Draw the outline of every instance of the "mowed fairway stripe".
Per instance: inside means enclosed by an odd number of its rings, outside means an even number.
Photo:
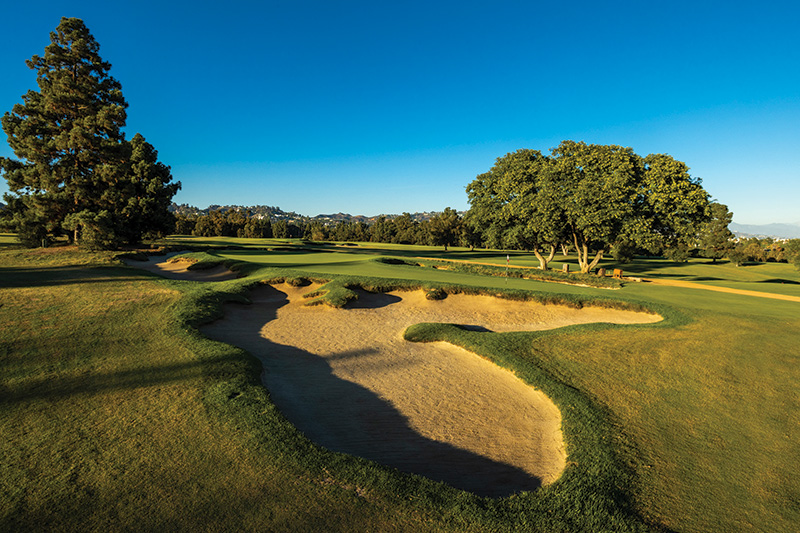
[[[705,290],[733,294],[782,300],[787,301],[800,302],[800,297],[788,295],[778,294],[734,288],[710,286],[688,281],[670,280],[664,280],[649,278],[643,278],[643,281],[657,285],[669,286]]]

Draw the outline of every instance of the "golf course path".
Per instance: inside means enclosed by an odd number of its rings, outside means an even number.
[[[284,284],[263,285],[251,292],[252,305],[226,304],[224,317],[202,328],[203,333],[211,338],[242,347],[262,361],[264,369],[262,379],[276,405],[289,420],[311,440],[331,450],[363,457],[404,471],[423,475],[481,495],[497,497],[555,482],[565,467],[566,455],[559,410],[548,397],[504,369],[468,351],[446,343],[414,343],[403,340],[403,331],[410,325],[423,322],[456,323],[490,331],[538,330],[588,322],[640,323],[661,320],[657,315],[588,307],[578,310],[563,306],[504,300],[486,296],[452,295],[441,301],[427,301],[422,291],[376,294],[360,291],[358,300],[342,310],[323,305],[305,307],[303,295],[317,289],[316,285],[299,288]]]
[[[123,261],[126,265],[143,269],[167,278],[173,279],[197,281],[223,281],[237,278],[237,274],[221,265],[209,269],[193,270],[187,268],[193,263],[186,261],[177,261],[171,262],[168,260],[174,256],[186,252],[172,252],[167,254],[156,256],[150,256],[147,261],[142,261],[130,259],[124,259]]]
[[[643,278],[642,281],[659,285],[697,289],[756,297],[783,300],[787,301],[800,302],[800,297],[796,296],[733,288],[725,287],[711,286],[689,281],[656,279],[652,278]]]

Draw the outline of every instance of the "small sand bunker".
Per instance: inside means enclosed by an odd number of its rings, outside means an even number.
[[[621,323],[658,321],[661,317],[640,313],[589,308],[577,310],[559,306],[510,301],[484,296],[452,295],[441,301],[427,301],[421,291],[374,294],[364,293],[347,309],[303,305],[303,296],[317,287],[263,286],[252,293],[252,306],[227,305],[224,318],[202,328],[205,335],[241,347],[260,358],[264,366],[263,381],[281,412],[310,439],[334,451],[341,451],[434,479],[480,495],[496,497],[533,489],[556,480],[564,469],[566,457],[558,408],[541,392],[529,386],[509,372],[472,353],[446,343],[410,343],[401,338],[406,327],[419,322],[443,322],[463,324],[494,331],[528,330],[599,321]]]
[[[168,262],[170,258],[184,252],[172,252],[167,254],[158,256],[150,256],[147,261],[139,261],[128,259],[123,259],[126,265],[140,268],[167,278],[172,279],[198,281],[224,281],[237,278],[237,274],[221,265],[209,269],[195,270],[189,270],[188,268],[192,263],[185,261]]]

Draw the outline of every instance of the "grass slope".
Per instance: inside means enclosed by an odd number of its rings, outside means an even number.
[[[791,531],[800,519],[800,483],[797,478],[800,400],[797,395],[800,304],[671,287],[627,283],[620,291],[576,287],[376,263],[367,246],[359,252],[234,250],[207,254],[228,261],[250,261],[236,266],[251,277],[222,283],[169,282],[113,265],[110,256],[66,251],[0,251],[0,404],[0,447],[0,529],[164,529],[306,531],[318,530],[443,531],[630,531],[650,529],[641,519],[680,531]],[[406,332],[413,341],[448,340],[496,361],[547,392],[562,409],[571,463],[561,480],[546,489],[501,500],[488,500],[312,445],[278,414],[258,380],[258,365],[242,351],[203,339],[192,327],[217,315],[222,301],[243,299],[252,280],[289,276],[331,279],[331,291],[321,296],[337,303],[355,283],[380,289],[396,285],[529,291],[535,296],[577,303],[597,297],[656,308],[668,318],[655,326],[583,326],[548,332],[493,334],[422,324]],[[798,279],[789,265],[771,265],[765,278]],[[419,256],[427,250],[380,247],[375,254]],[[708,277],[704,265],[689,264],[678,270],[683,276]],[[733,277],[740,270],[720,270],[725,283],[760,283]]]

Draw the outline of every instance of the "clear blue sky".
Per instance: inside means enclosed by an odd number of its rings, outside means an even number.
[[[0,112],[8,111],[28,89],[36,89],[35,75],[23,62],[34,54],[41,54],[62,15],[82,18],[96,38],[129,104],[127,136],[141,131],[183,186],[175,201],[204,207],[210,204],[275,205],[309,215],[339,211],[365,215],[468,208],[465,186],[503,154],[523,147],[547,151],[565,139],[630,146],[639,154],[667,153],[687,163],[713,197],[729,206],[738,223],[800,222],[800,5],[795,2],[665,1],[595,2],[383,2],[327,1],[181,2],[126,1],[14,2],[2,6]],[[5,142],[1,142],[0,156],[13,155]]]

